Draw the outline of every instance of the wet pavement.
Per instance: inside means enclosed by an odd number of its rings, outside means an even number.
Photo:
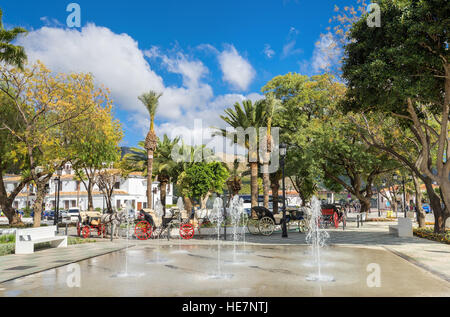
[[[333,246],[326,247],[322,253],[322,275],[334,278],[333,282],[310,282],[306,278],[317,271],[310,254],[310,247],[303,245],[278,245],[238,244],[235,249],[230,243],[220,244],[220,255],[217,244],[208,240],[194,243],[158,242],[137,243],[134,247],[77,262],[78,266],[66,265],[0,284],[0,296],[148,296],[286,296],[291,297],[316,296],[450,296],[450,283],[428,272],[387,250],[372,248]],[[374,284],[374,267],[380,269],[379,285]],[[80,287],[73,287],[74,276],[79,268],[80,274],[74,277],[79,277]]]

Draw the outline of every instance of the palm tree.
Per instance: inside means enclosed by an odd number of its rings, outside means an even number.
[[[232,127],[236,129],[240,127],[245,130],[249,128],[255,128],[258,135],[259,128],[263,126],[265,122],[266,108],[262,101],[258,101],[254,104],[251,100],[242,101],[242,106],[238,103],[234,104],[234,109],[230,108],[225,110],[225,116],[219,116]],[[251,203],[252,207],[258,205],[258,151],[249,151],[250,166],[251,174]],[[237,142],[236,137],[236,133],[229,133],[224,129],[216,129],[217,131],[213,135],[221,135],[230,138],[233,143]],[[256,134],[255,139],[250,142],[249,138],[245,138],[244,143],[245,148],[249,150],[257,144],[258,138]]]
[[[157,147],[157,137],[154,131],[154,121],[159,99],[163,95],[154,91],[150,91],[145,93],[137,98],[144,104],[148,111],[150,116],[150,129],[147,135],[145,142],[145,148],[147,151],[147,202],[148,208],[152,208],[152,181],[153,159],[153,154]]]
[[[27,58],[24,48],[20,46],[17,46],[10,44],[15,40],[19,34],[25,33],[27,32],[24,28],[16,27],[10,30],[7,30],[4,28],[2,20],[3,14],[2,10],[0,8],[0,62],[4,62],[22,69]]]
[[[155,161],[154,172],[157,176],[159,182],[160,192],[160,200],[162,204],[164,213],[165,216],[166,197],[167,189],[167,185],[170,184],[171,180],[176,181],[178,175],[181,171],[180,165],[171,158],[173,148],[179,143],[181,137],[177,137],[172,140],[165,134],[162,141],[158,140],[157,150],[155,153]]]
[[[157,148],[154,154],[153,176],[158,178],[160,190],[160,200],[163,206],[165,212],[167,185],[171,182],[175,182],[179,174],[183,170],[183,165],[177,162],[172,159],[172,149],[180,142],[180,137],[177,137],[172,140],[165,134],[162,141],[158,137]],[[127,171],[136,171],[143,172],[145,177],[147,175],[148,157],[144,141],[138,142],[138,147],[132,147],[130,152],[124,156],[124,161]]]
[[[271,183],[269,173],[269,165],[270,153],[272,149],[272,136],[271,131],[273,119],[275,111],[279,108],[280,102],[279,100],[275,98],[274,94],[271,92],[266,94],[266,98],[264,101],[266,108],[266,114],[267,134],[263,146],[267,148],[263,152],[265,156],[263,160],[263,167],[262,171],[263,179],[264,206],[264,207],[269,208],[269,188],[271,187]]]

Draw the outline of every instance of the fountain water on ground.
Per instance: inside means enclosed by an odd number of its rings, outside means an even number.
[[[321,210],[321,205],[319,200],[314,196],[311,200],[311,215],[310,215],[308,232],[306,238],[307,243],[311,244],[312,255],[314,259],[314,263],[317,269],[317,272],[308,276],[306,280],[313,281],[323,281],[327,282],[334,281],[334,278],[331,276],[326,276],[322,274],[321,269],[321,248],[326,245],[326,241],[329,237],[329,233],[325,230],[320,228],[319,224],[320,224],[322,215]]]
[[[181,218],[181,212],[185,209],[182,197],[179,197],[176,204]],[[189,253],[185,250],[182,250],[181,247],[181,241],[182,239],[180,234],[178,234],[178,250],[172,251],[172,253]]]
[[[133,209],[132,206],[131,201],[127,201],[126,206],[125,215],[126,213],[126,238],[127,242],[126,245],[126,249],[124,250],[125,256],[125,270],[124,272],[120,272],[112,276],[113,277],[125,278],[128,277],[138,277],[146,275],[143,273],[134,273],[128,272],[128,252],[129,248],[130,228],[130,214]]]
[[[156,257],[155,259],[149,261],[148,263],[164,263],[168,261],[167,259],[163,258],[160,257],[160,241],[159,239],[161,235],[160,236],[159,232],[156,232],[157,242],[157,248],[155,253]],[[158,198],[155,204],[154,209],[156,217],[160,218],[163,217],[164,212],[163,207],[160,200]],[[161,229],[157,229],[155,230],[159,230]]]
[[[221,269],[221,242],[220,240],[221,226],[224,220],[223,213],[223,200],[219,197],[217,197],[214,202],[212,210],[210,214],[210,218],[211,222],[216,223],[217,227],[217,273],[210,275],[210,278],[215,279],[227,279],[233,276],[230,274],[222,274]]]
[[[233,226],[233,263],[238,263],[236,256],[236,246],[238,242],[240,234],[242,236],[245,244],[245,227],[242,226],[242,220],[244,216],[245,211],[243,205],[243,199],[236,195],[235,195],[230,203],[230,207],[229,208],[231,217],[231,221]],[[238,227],[241,232],[238,232]]]

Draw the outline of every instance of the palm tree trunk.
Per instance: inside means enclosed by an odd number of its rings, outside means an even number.
[[[251,207],[258,206],[258,162],[250,162],[251,174]]]
[[[166,214],[166,202],[167,186],[168,182],[164,181],[160,181],[160,198],[163,209],[163,213],[165,217]]]
[[[268,167],[269,163],[268,162],[263,164],[263,184],[264,202],[264,206],[265,208],[269,208],[269,200],[270,182],[270,176],[268,172]]]
[[[279,182],[277,181],[278,182],[273,182],[271,183],[273,202],[273,212],[274,214],[278,213],[279,209],[279,194],[278,196],[279,188]]]
[[[153,206],[152,201],[152,176],[153,156],[153,151],[151,150],[147,150],[148,157],[147,166],[147,207],[148,209],[152,209]]]

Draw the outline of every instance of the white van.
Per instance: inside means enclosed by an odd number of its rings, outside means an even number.
[[[70,221],[73,222],[77,222],[80,214],[80,208],[76,207],[75,207],[68,209],[68,216],[70,217]]]

